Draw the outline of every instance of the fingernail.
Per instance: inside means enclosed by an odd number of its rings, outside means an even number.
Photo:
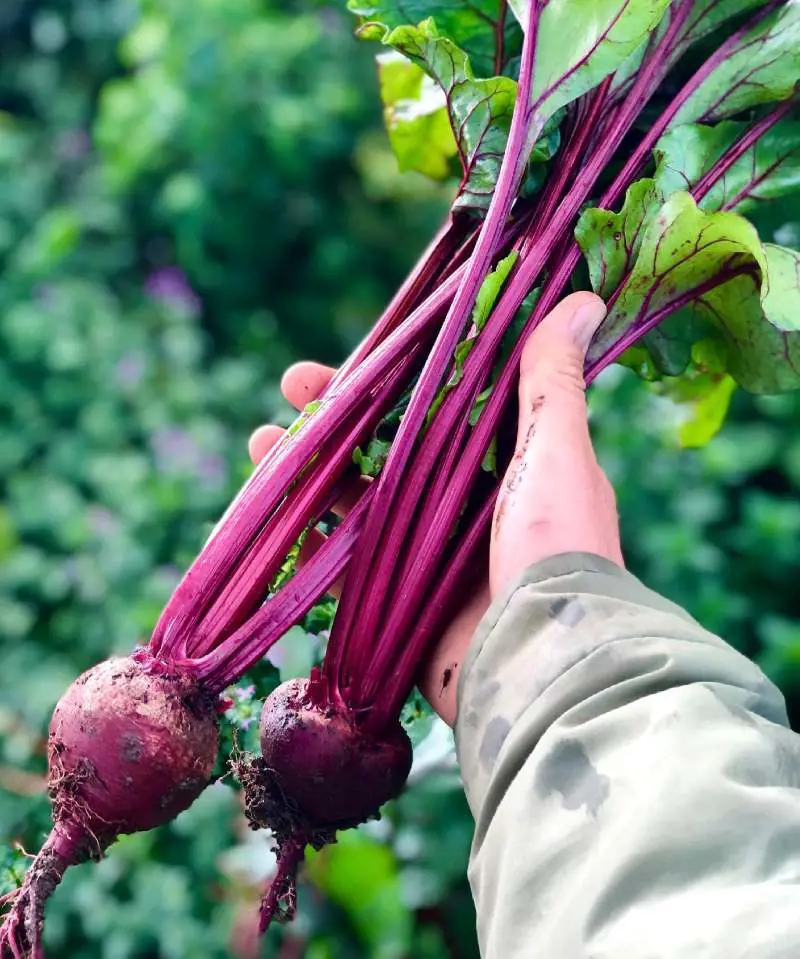
[[[606,316],[607,312],[605,304],[598,297],[580,305],[570,318],[567,325],[572,339],[576,346],[585,354],[594,335]]]

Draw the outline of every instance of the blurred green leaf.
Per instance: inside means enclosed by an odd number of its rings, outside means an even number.
[[[398,53],[390,52],[377,57],[385,123],[399,168],[403,172],[415,170],[434,179],[443,180],[451,174],[451,160],[456,156],[458,149],[449,120],[444,92],[431,80],[419,66]]]
[[[727,414],[736,383],[730,376],[699,372],[692,376],[663,382],[665,388],[662,394],[668,396],[680,409],[680,421],[677,428],[677,437],[681,446],[691,448],[704,446],[711,441],[721,428]]]
[[[428,18],[433,18],[441,35],[463,49],[472,62],[477,76],[486,77],[500,73],[505,65],[520,53],[523,32],[507,7],[496,0],[475,0],[469,3],[444,3],[440,0],[354,0],[348,0],[348,8],[362,19],[361,35],[369,35],[369,26],[376,22],[390,29],[411,25],[415,26]]]
[[[406,125],[401,143],[405,156],[416,155],[430,158],[438,153],[441,166],[446,158],[457,151],[463,171],[456,206],[468,208],[486,209],[491,201],[507,140],[516,96],[516,82],[506,76],[476,79],[468,55],[449,38],[440,34],[432,18],[415,25],[401,26],[387,32],[382,39],[385,44],[393,47],[415,64],[435,83],[434,88],[420,80],[411,103],[405,96],[403,110],[406,117],[418,118],[411,131]],[[448,140],[442,131],[441,108],[452,129]],[[390,137],[397,132],[395,111],[388,116]],[[438,126],[431,128],[431,121],[421,124],[418,117],[439,117]],[[425,139],[433,130],[438,138],[433,144],[426,143]],[[406,95],[410,90],[407,75],[404,79]],[[432,113],[433,104],[438,104],[439,111]]]
[[[360,934],[364,945],[374,959],[398,959],[406,954],[409,946],[411,930],[410,918],[401,898],[401,890],[396,862],[391,850],[358,832],[340,833],[337,843],[309,856],[307,866],[310,878],[336,903],[348,913]]]
[[[725,212],[705,213],[688,193],[678,191],[669,197],[655,216],[651,215],[613,305],[590,350],[590,362],[621,339],[628,327],[642,323],[696,289],[696,299],[684,310],[671,316],[644,341],[659,370],[672,376],[681,372],[691,362],[693,343],[715,338],[725,358],[724,366],[738,384],[753,392],[779,392],[800,387],[800,339],[797,332],[800,313],[800,287],[798,283],[797,252],[770,244],[762,244],[752,224],[737,215]],[[727,271],[733,271],[729,281],[712,286]],[[607,226],[597,219],[595,227],[603,232]],[[588,244],[588,233],[581,242]]]

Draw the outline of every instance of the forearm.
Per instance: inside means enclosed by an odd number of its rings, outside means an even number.
[[[484,959],[513,959],[517,956],[581,956],[696,955],[708,935],[715,956],[726,954],[719,937],[732,935],[740,916],[749,917],[735,933],[738,943],[778,942],[776,925],[800,914],[800,896],[787,913],[785,898],[798,895],[786,882],[800,876],[800,858],[794,838],[800,827],[800,747],[787,725],[782,697],[753,664],[613,564],[582,553],[537,563],[483,620],[460,675],[457,743],[466,789],[477,823],[470,870]]]

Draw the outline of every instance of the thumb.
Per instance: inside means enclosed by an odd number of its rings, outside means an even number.
[[[535,406],[547,395],[562,411],[571,410],[582,420],[586,419],[585,404],[584,361],[591,339],[606,315],[606,306],[598,296],[587,292],[579,292],[568,296],[547,315],[529,338],[521,357],[519,394],[520,406],[520,429],[527,427]]]
[[[493,596],[506,587],[530,565],[549,556],[571,551],[592,552],[622,564],[617,515],[613,492],[597,462],[588,427],[583,368],[589,343],[606,314],[604,302],[593,294],[584,292],[568,296],[545,318],[526,343],[520,365],[518,434],[515,453],[504,479],[495,508],[490,561],[490,583]]]

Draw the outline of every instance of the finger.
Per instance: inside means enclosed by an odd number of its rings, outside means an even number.
[[[334,369],[314,362],[299,362],[287,369],[281,381],[281,389],[286,400],[297,409],[301,410],[310,402],[317,398],[329,383],[335,371]],[[259,463],[285,432],[271,423],[258,428],[252,435],[248,445],[250,457],[254,463]]]
[[[468,596],[468,598],[458,613],[449,624],[426,662],[419,678],[419,688],[431,706],[444,721],[452,727],[455,723],[457,707],[457,686],[461,668],[469,646],[478,626],[489,607],[491,600],[488,576]]]
[[[334,505],[331,510],[334,514],[340,518],[344,518],[358,502],[364,494],[372,481],[372,477],[360,476],[345,486],[338,500]]]
[[[303,410],[306,405],[319,397],[327,386],[335,373],[335,369],[315,362],[305,361],[294,364],[288,368],[281,379],[281,391],[288,402],[298,410]]]
[[[323,546],[327,539],[326,535],[316,528],[312,528],[307,534],[304,540],[299,553],[297,561],[298,568],[304,566],[318,551]],[[327,592],[337,600],[341,597],[342,590],[344,585],[344,577],[342,577],[331,586]]]
[[[490,567],[491,594],[496,595],[533,563],[550,556],[573,551],[590,552],[623,564],[614,494],[595,457],[588,426],[583,367],[590,340],[606,313],[602,300],[590,293],[578,293],[566,298],[542,322],[525,346],[521,363],[519,392],[520,412],[516,450],[501,487],[494,518]]]
[[[248,443],[248,452],[251,460],[254,464],[258,464],[279,441],[286,432],[280,427],[273,424],[267,424],[259,427],[251,434]]]
[[[287,432],[274,424],[267,424],[255,429],[248,442],[248,450],[251,461],[255,464],[259,464]],[[360,476],[345,486],[338,500],[331,508],[331,512],[340,518],[344,518],[357,503],[368,487],[371,481],[370,477]]]
[[[336,371],[331,367],[311,361],[303,361],[293,365],[285,372],[281,382],[281,389],[285,398],[297,409],[301,410],[320,395],[327,386]],[[275,425],[267,424],[257,429],[251,437],[248,446],[251,459],[254,463],[258,463],[286,432]],[[332,512],[339,517],[346,516],[366,489],[369,478],[360,478],[344,490],[339,500],[332,508]]]

